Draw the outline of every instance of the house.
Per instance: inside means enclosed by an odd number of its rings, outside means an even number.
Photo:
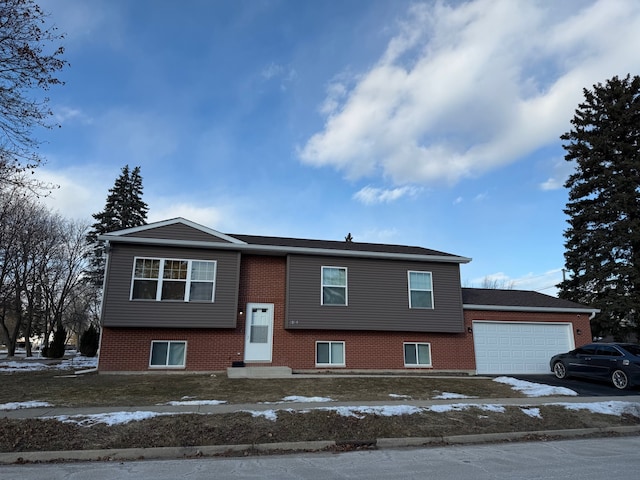
[[[223,371],[234,366],[286,367],[294,372],[319,371],[447,371],[488,374],[547,372],[550,356],[591,341],[589,318],[595,310],[536,292],[460,288],[460,266],[471,259],[422,247],[224,234],[182,218],[177,218],[101,235],[100,239],[109,243],[101,320],[102,333],[98,368],[100,372],[202,371]]]

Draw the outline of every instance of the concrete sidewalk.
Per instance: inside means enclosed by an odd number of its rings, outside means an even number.
[[[336,401],[322,402],[283,402],[261,403],[205,405],[171,405],[163,404],[135,406],[57,407],[22,408],[13,410],[0,411],[0,418],[20,419],[25,418],[39,418],[59,416],[77,416],[140,411],[148,412],[186,414],[192,413],[203,414],[224,414],[242,411],[293,410],[307,410],[317,408],[333,407],[384,406],[399,406],[403,405],[419,407],[429,407],[435,405],[466,404],[477,404],[533,406],[562,403],[628,402],[633,403],[640,403],[640,395],[602,397],[601,396],[591,397],[569,396],[536,397],[514,398],[475,398],[416,400],[405,399],[401,400],[343,402]]]
[[[292,410],[307,410],[316,408],[404,406],[425,407],[451,404],[538,406],[563,403],[604,403],[615,402],[640,403],[640,394],[631,396],[597,397],[562,396],[514,398],[478,398],[353,402],[291,402],[244,404],[120,406],[75,408],[51,407],[0,411],[0,418],[23,419],[62,416],[84,416],[122,412],[148,412],[184,414],[222,414],[243,411]],[[144,448],[93,450],[20,452],[0,453],[0,464],[22,463],[27,462],[164,459],[189,458],[222,455],[242,455],[262,453],[280,453],[337,449],[341,451],[349,450],[338,442],[324,441],[275,443],[258,444]],[[370,440],[356,447],[377,449],[494,442],[559,438],[571,438],[612,434],[625,435],[640,435],[640,425],[635,426],[588,428],[575,430],[555,430],[495,433],[433,437],[382,438]]]

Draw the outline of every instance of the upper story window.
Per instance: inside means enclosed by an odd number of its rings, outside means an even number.
[[[408,278],[409,300],[409,308],[433,309],[434,304],[433,299],[432,276],[431,272],[408,271]]]
[[[322,305],[347,305],[347,269],[343,267],[326,267],[322,266]]]
[[[131,295],[131,300],[182,301],[196,301],[213,302],[215,290],[216,261],[146,258],[135,258]]]

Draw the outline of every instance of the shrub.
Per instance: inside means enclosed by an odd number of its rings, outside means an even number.
[[[44,353],[44,355],[50,358],[63,358],[65,351],[66,331],[63,326],[59,326],[54,333],[53,340],[49,346]]]
[[[79,350],[82,355],[89,357],[93,357],[96,355],[99,345],[99,333],[95,326],[91,325],[88,329],[84,331],[80,338],[79,345]]]

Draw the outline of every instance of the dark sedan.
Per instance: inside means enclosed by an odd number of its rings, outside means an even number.
[[[635,385],[640,385],[640,345],[628,343],[595,343],[586,345],[566,353],[555,355],[550,362],[551,369],[557,378],[562,379],[570,376],[609,380],[617,389],[625,389]]]

